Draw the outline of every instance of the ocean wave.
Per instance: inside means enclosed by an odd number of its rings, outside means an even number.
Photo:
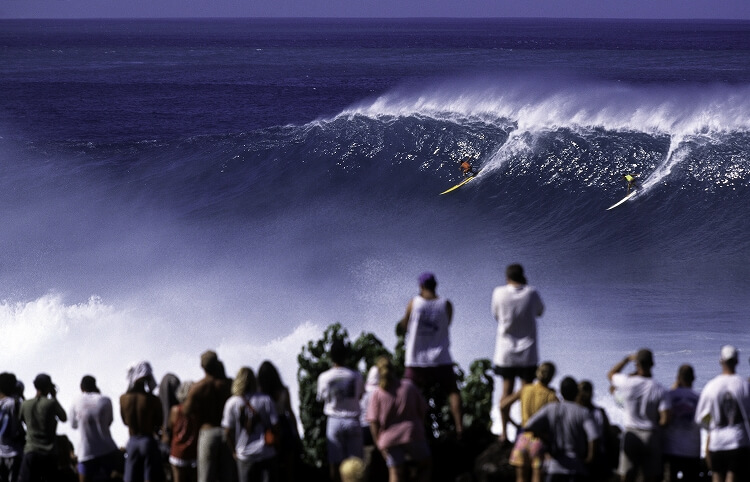
[[[505,127],[512,125],[524,133],[564,129],[580,130],[601,129],[609,131],[627,131],[680,137],[733,132],[747,132],[750,128],[750,86],[717,84],[709,85],[630,85],[623,83],[595,83],[568,78],[562,83],[547,82],[537,79],[511,78],[468,83],[445,82],[419,90],[396,89],[373,100],[357,104],[340,113],[339,117],[358,115],[381,119],[421,116],[442,121],[451,120],[460,123],[475,119]]]

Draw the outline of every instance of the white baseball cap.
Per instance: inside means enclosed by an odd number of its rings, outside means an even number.
[[[738,351],[734,346],[730,345],[724,345],[721,350],[721,361],[738,360]]]

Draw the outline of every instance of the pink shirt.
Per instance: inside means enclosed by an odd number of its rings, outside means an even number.
[[[383,449],[412,442],[426,440],[424,428],[424,420],[427,409],[427,405],[419,389],[408,378],[399,382],[395,390],[389,392],[381,388],[372,393],[372,397],[367,412],[367,421],[376,422],[380,425],[380,434],[376,443],[379,449]]]

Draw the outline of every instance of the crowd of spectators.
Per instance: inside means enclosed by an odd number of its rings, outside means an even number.
[[[654,354],[644,347],[614,364],[607,374],[611,393],[624,412],[623,428],[612,425],[604,409],[593,404],[593,383],[564,376],[557,392],[549,386],[557,371],[553,362],[539,363],[536,320],[545,312],[540,293],[528,284],[523,268],[516,263],[506,268],[506,284],[495,289],[490,307],[498,323],[493,372],[503,379],[500,397],[501,428],[497,443],[512,448],[509,459],[518,482],[692,481],[710,477],[715,482],[740,482],[750,480],[750,383],[736,373],[740,352],[729,344],[718,353],[721,370],[698,394],[692,387],[695,377],[691,365],[680,366],[674,385],[668,389],[653,379]],[[118,448],[109,432],[115,419],[111,399],[100,393],[96,380],[88,374],[81,379],[79,399],[66,411],[56,399],[57,388],[48,374],[40,373],[33,381],[35,395],[25,400],[23,384],[11,373],[0,373],[0,482],[49,482],[119,480],[130,482],[171,480],[178,482],[287,482],[301,479],[295,471],[301,452],[301,438],[288,391],[273,363],[265,360],[256,371],[245,365],[230,379],[216,352],[207,350],[199,358],[205,377],[196,381],[181,381],[175,374],[166,374],[157,386],[151,365],[145,360],[127,369],[128,388],[119,398],[121,420],[130,434],[125,448]],[[404,316],[397,324],[397,332],[405,337],[404,377],[399,377],[390,357],[381,357],[368,369],[366,382],[357,368],[346,366],[348,345],[335,339],[327,355],[332,365],[317,379],[317,395],[326,417],[327,462],[331,481],[378,480],[374,469],[377,460],[388,468],[382,477],[392,482],[433,479],[433,463],[426,422],[428,390],[443,392],[453,421],[453,437],[460,443],[464,435],[462,402],[450,351],[451,301],[438,296],[436,275],[424,272],[418,279],[419,294],[410,300]],[[67,437],[57,435],[57,423],[69,421],[81,436],[75,451]],[[511,419],[511,406],[520,403],[521,422]],[[509,436],[508,425],[516,426],[515,440]],[[701,428],[707,442],[702,448]]]

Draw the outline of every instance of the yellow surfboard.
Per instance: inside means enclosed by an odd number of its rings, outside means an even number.
[[[473,175],[463,180],[463,181],[441,193],[439,195],[443,195],[451,192],[459,188],[467,183],[476,177],[476,175]]]

